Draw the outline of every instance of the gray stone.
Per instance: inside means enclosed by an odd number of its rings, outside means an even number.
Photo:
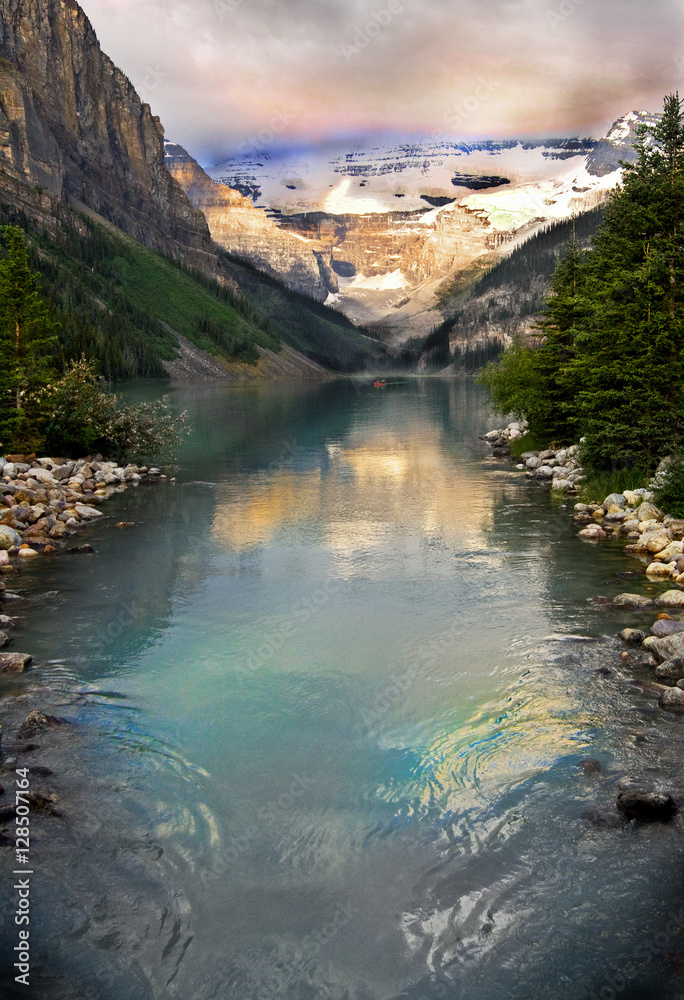
[[[665,637],[653,639],[649,644],[649,651],[654,653],[661,663],[668,660],[679,657],[684,657],[684,633],[679,633]]]
[[[624,495],[625,494],[613,493],[608,495],[603,502],[602,506],[607,510],[612,506],[616,506],[622,509],[627,505],[627,501]]]
[[[542,461],[547,459],[551,459],[555,457],[556,453],[550,449],[539,452],[539,457]]]
[[[541,460],[536,456],[532,456],[526,460],[526,466],[528,469],[535,470],[539,468],[542,464]]]
[[[47,715],[38,711],[33,711],[27,717],[21,726],[18,732],[18,737],[23,738],[34,736],[38,733],[48,729],[68,724],[65,720],[59,717]]]
[[[536,470],[536,475],[538,478],[549,479],[553,476],[553,470],[549,465],[543,465]]]
[[[75,503],[74,508],[81,518],[88,519],[95,519],[104,516],[102,513],[93,507],[83,504]]]
[[[684,678],[684,658],[678,657],[666,661],[660,664],[656,669],[655,674],[657,679],[662,681],[669,682],[673,684]]]
[[[12,640],[10,636],[5,633],[4,631],[0,631],[0,649],[4,648],[10,644]]]
[[[16,621],[12,618],[5,615],[0,615],[0,629],[6,630],[15,627]]]
[[[661,638],[676,634],[684,631],[684,621],[657,620],[650,629],[651,635]]]
[[[667,710],[677,712],[684,712],[684,690],[678,687],[668,688],[668,689],[661,694],[659,701],[660,707]]]
[[[615,607],[622,607],[641,610],[649,610],[654,608],[654,602],[648,598],[638,594],[623,593],[618,595],[613,599],[612,604]]]
[[[636,514],[640,521],[653,520],[651,519],[661,520],[664,516],[662,511],[650,502],[645,502],[640,505],[636,511]]]

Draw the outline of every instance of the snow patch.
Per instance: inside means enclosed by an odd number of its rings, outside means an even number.
[[[372,276],[367,278],[360,274],[355,277],[348,287],[358,289],[385,291],[403,289],[409,287],[409,283],[399,268],[387,274]]]

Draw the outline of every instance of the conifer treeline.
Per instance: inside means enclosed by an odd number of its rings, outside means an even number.
[[[535,437],[560,444],[585,438],[584,463],[597,470],[638,465],[651,472],[663,456],[684,448],[684,242],[684,110],[678,94],[665,97],[663,118],[655,125],[641,127],[635,144],[637,163],[625,166],[622,185],[613,192],[591,249],[586,252],[572,239],[553,276],[552,292],[540,326],[540,345],[535,349],[515,343],[498,363],[487,368],[483,378],[499,410],[525,416]]]

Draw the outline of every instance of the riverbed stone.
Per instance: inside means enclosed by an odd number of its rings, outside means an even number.
[[[0,615],[0,629],[5,630],[15,627],[16,621],[12,618],[8,616],[4,615]]]
[[[657,620],[650,629],[651,635],[656,637],[661,638],[680,633],[684,633],[684,621],[664,620]]]
[[[666,547],[658,552],[654,556],[654,560],[658,561],[669,562],[677,559],[677,557],[682,555],[683,545],[682,541],[671,541]]]
[[[612,493],[605,498],[602,505],[607,511],[612,506],[622,509],[628,504],[624,494],[616,493]]]
[[[612,604],[615,607],[621,607],[639,610],[650,610],[655,607],[654,603],[651,599],[639,594],[623,593],[618,595],[613,599]]]
[[[650,563],[646,570],[646,575],[653,579],[669,579],[675,566],[674,562],[669,564],[653,561],[655,562]]]
[[[17,733],[18,738],[25,738],[35,736],[40,732],[67,724],[66,720],[60,717],[45,714],[39,711],[32,711],[23,722]]]
[[[677,806],[672,796],[666,793],[651,792],[644,789],[635,788],[624,791],[618,795],[616,804],[619,813],[629,820],[638,820],[644,822],[670,822],[677,812]]]
[[[12,640],[10,636],[4,631],[0,631],[0,649],[4,648],[10,644]]]
[[[597,525],[590,525],[578,532],[578,537],[590,541],[597,541],[606,537],[606,532]]]
[[[15,652],[11,653],[0,653],[0,673],[21,673],[26,671],[32,662],[32,656],[28,654]]]
[[[667,683],[676,684],[680,679],[684,678],[684,658],[680,657],[675,657],[662,663],[656,667],[655,675],[657,679]]]
[[[684,590],[669,590],[659,596],[655,602],[658,607],[679,609],[684,608]]]
[[[95,519],[104,516],[101,512],[94,507],[78,503],[75,504],[75,509],[79,516],[84,519]]]
[[[662,693],[659,699],[659,706],[664,709],[675,712],[684,713],[684,690],[676,686],[668,689]]]
[[[0,524],[0,548],[6,550],[13,546],[18,546],[22,544],[21,537],[16,530],[5,524]]]
[[[684,657],[684,633],[679,633],[661,638],[656,638],[650,637],[653,641],[645,640],[644,646],[649,643],[648,650],[653,652],[661,663],[674,658]]]
[[[641,645],[646,637],[645,633],[641,630],[632,628],[625,628],[619,634],[619,638],[630,644],[637,645]]]

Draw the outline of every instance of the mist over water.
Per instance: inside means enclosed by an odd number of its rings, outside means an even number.
[[[630,680],[640,673],[621,664],[617,630],[640,619],[590,604],[593,594],[659,587],[614,576],[633,567],[618,547],[580,544],[567,512],[553,508],[545,491],[492,458],[478,435],[490,427],[481,390],[469,381],[412,380],[380,390],[346,381],[318,386],[194,387],[171,390],[172,405],[188,410],[194,433],[182,448],[175,482],[125,492],[102,509],[112,517],[88,530],[98,554],[31,566],[22,579],[32,600],[15,646],[32,652],[38,665],[34,678],[59,689],[71,732],[48,747],[65,818],[36,821],[35,996],[140,1000],[414,1000],[439,998],[540,1000],[605,996],[678,998],[684,995],[680,935],[667,928],[682,899],[682,836],[679,826],[597,829],[581,818],[588,808],[613,804],[621,777],[678,790],[681,770],[681,719],[664,715]],[[588,756],[600,759],[603,773],[587,777],[576,765]],[[137,525],[123,533],[112,526],[125,518]]]

